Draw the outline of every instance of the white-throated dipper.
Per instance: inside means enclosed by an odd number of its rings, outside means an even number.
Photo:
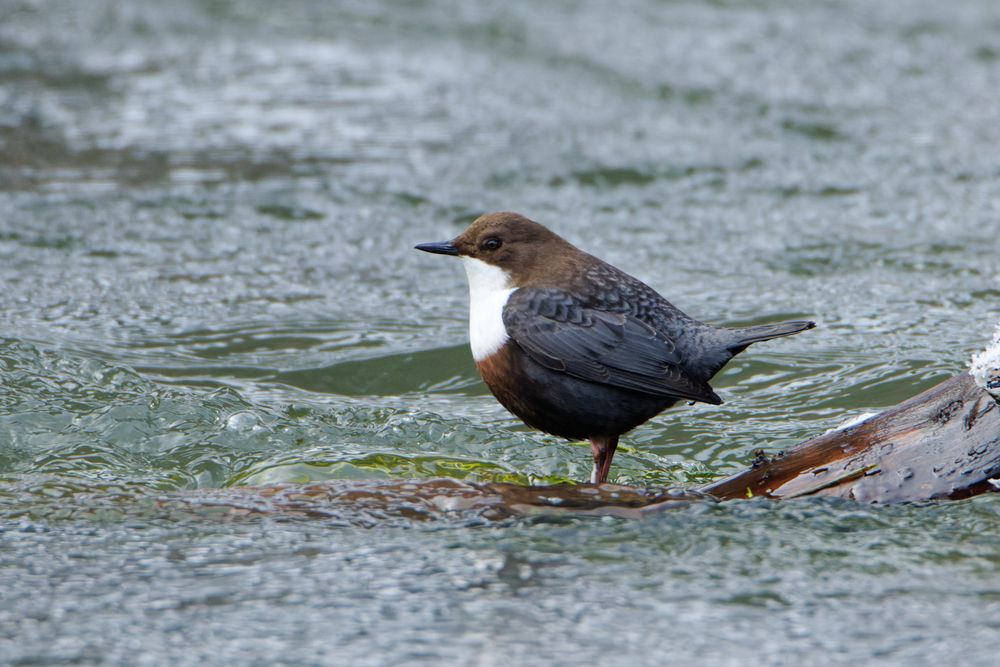
[[[800,332],[815,327],[812,321],[793,321],[742,328],[718,328],[689,317],[641,281],[578,248],[545,227],[516,213],[502,212],[483,215],[453,241],[416,245],[418,250],[462,258],[470,286],[470,345],[478,370],[492,393],[505,408],[534,428],[572,440],[589,440],[593,454],[592,483],[605,483],[620,436],[681,400],[719,404],[723,403],[707,382],[734,356],[753,343]]]

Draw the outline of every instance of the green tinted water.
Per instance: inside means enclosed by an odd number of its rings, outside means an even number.
[[[0,3],[0,662],[15,664],[673,664],[992,664],[1000,643],[1000,505],[993,497],[943,505],[879,508],[816,501],[695,506],[646,521],[538,518],[488,522],[469,512],[425,514],[401,496],[373,508],[330,501],[301,516],[238,518],[201,499],[206,490],[283,482],[434,477],[542,483],[586,478],[589,449],[532,432],[504,412],[480,385],[466,347],[466,287],[458,265],[412,251],[414,243],[450,238],[481,211],[524,212],[653,285],[690,314],[723,325],[810,316],[818,330],[753,348],[715,382],[727,405],[675,408],[632,433],[615,460],[614,481],[651,486],[700,482],[742,468],[758,448],[781,449],[860,412],[885,408],[961,370],[992,329],[999,311],[1000,17],[991,3],[636,3],[628,11],[600,3],[341,3],[95,2]],[[248,508],[266,501],[246,491]]]

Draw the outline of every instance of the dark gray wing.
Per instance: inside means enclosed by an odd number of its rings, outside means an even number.
[[[649,394],[717,404],[723,402],[706,383],[695,380],[684,371],[682,358],[673,341],[649,325],[625,313],[615,313],[586,307],[581,299],[570,293],[558,289],[521,288],[511,295],[504,309],[503,320],[509,335],[533,360],[547,368],[589,381]]]

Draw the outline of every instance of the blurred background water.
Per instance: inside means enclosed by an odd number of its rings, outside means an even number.
[[[238,517],[186,499],[205,490],[310,481],[446,477],[541,484],[587,477],[589,448],[528,431],[496,404],[478,380],[467,348],[465,279],[457,264],[411,251],[414,243],[451,238],[481,212],[516,209],[650,283],[688,313],[716,324],[748,324],[789,317],[814,317],[817,331],[757,347],[731,364],[715,383],[727,405],[677,408],[634,431],[616,457],[612,481],[646,487],[696,483],[738,470],[760,449],[779,450],[858,413],[887,407],[962,370],[996,323],[1000,293],[1000,14],[994,2],[655,2],[423,2],[4,0],[0,8],[0,658],[3,664],[476,664],[932,664],[993,665],[1000,646],[1000,504],[993,496],[957,503],[882,508],[818,501],[695,506],[647,521],[535,518],[488,522],[473,514],[417,511],[403,497],[369,513],[332,502],[314,517]]]

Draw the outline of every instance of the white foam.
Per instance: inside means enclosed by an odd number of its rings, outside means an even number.
[[[830,433],[846,429],[862,423],[873,417],[877,416],[880,413],[872,412],[865,412],[847,419],[847,420],[835,427],[826,431],[823,435]]]
[[[1000,398],[1000,322],[994,333],[992,341],[985,350],[973,355],[971,363],[970,372],[977,384],[995,397]]]
[[[470,291],[470,344],[475,361],[482,361],[499,350],[509,338],[502,317],[503,309],[509,297],[515,290],[509,273],[498,267],[470,257],[462,257],[468,279]]]

